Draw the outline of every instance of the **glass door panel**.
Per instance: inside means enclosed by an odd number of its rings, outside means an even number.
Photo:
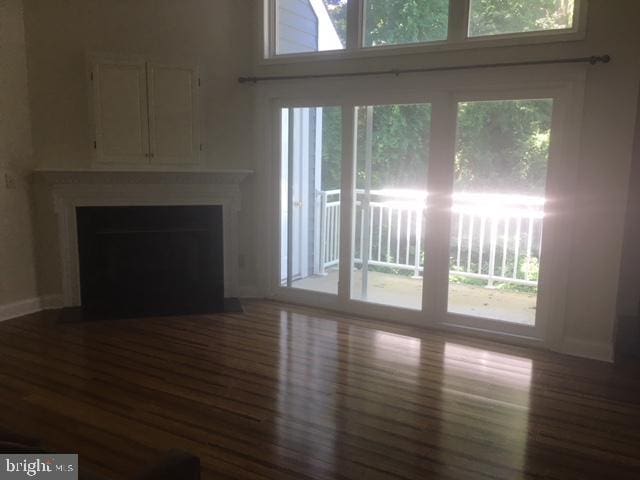
[[[342,140],[342,112],[340,107],[314,107],[310,108],[290,108],[281,110],[280,240],[280,282],[283,286],[337,294],[339,261]]]
[[[427,167],[431,126],[431,106],[427,104],[367,106],[357,108],[356,189],[354,193],[355,214],[353,220],[353,247],[351,293],[352,299],[420,310],[422,306],[422,277],[424,265],[424,233],[423,216],[426,203]]]
[[[547,170],[553,101],[549,99],[477,101],[458,103],[458,118],[450,246],[450,264],[448,302],[448,312],[532,326],[535,325],[538,285],[538,268],[540,264]]]

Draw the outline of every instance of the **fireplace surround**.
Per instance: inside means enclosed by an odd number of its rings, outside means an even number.
[[[81,305],[80,268],[78,245],[78,228],[76,210],[83,207],[187,206],[219,206],[222,212],[223,280],[225,297],[239,297],[238,249],[239,241],[238,215],[241,208],[240,183],[253,172],[248,170],[164,171],[37,170],[35,174],[36,181],[44,183],[49,192],[57,219],[58,247],[61,273],[62,297],[62,307],[76,307]]]

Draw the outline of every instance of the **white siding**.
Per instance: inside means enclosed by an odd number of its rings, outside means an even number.
[[[277,27],[277,54],[295,53],[317,51],[318,49],[318,19],[311,5],[308,0],[277,0],[277,7],[276,15]]]

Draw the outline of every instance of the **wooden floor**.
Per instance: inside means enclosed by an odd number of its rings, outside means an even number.
[[[204,478],[292,479],[506,479],[529,478],[578,479],[640,479],[640,373],[635,367],[623,368],[522,348],[510,347],[460,336],[343,317],[320,311],[265,302],[246,303],[244,314],[235,314],[60,324],[54,311],[0,323],[0,423],[4,428],[43,439],[51,450],[80,454],[80,465],[113,479],[126,478],[165,449],[180,448],[201,456]]]

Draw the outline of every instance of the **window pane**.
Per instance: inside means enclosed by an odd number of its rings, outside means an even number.
[[[547,170],[551,123],[552,99],[522,100],[467,102],[458,104],[457,143],[450,250],[449,311],[456,313],[530,325],[534,325],[537,299],[538,271],[540,264]]]
[[[449,0],[366,0],[365,7],[365,29],[364,46],[368,47],[375,46],[420,43],[447,40],[448,29]]]
[[[340,232],[340,205],[342,112],[340,107],[318,107],[314,108],[295,108],[282,110],[281,166],[281,285],[291,287],[337,294]]]
[[[345,49],[346,44],[346,28],[347,0],[276,0],[276,54],[286,54]]]
[[[574,0],[471,0],[469,32],[470,36],[480,36],[553,30],[570,28],[573,26]]]
[[[422,273],[424,265],[424,234],[423,215],[426,202],[426,178],[430,136],[431,108],[429,104],[413,105],[364,106],[357,109],[357,172],[355,201],[353,265],[355,269],[352,274],[351,297],[360,300],[420,310],[422,304]]]

